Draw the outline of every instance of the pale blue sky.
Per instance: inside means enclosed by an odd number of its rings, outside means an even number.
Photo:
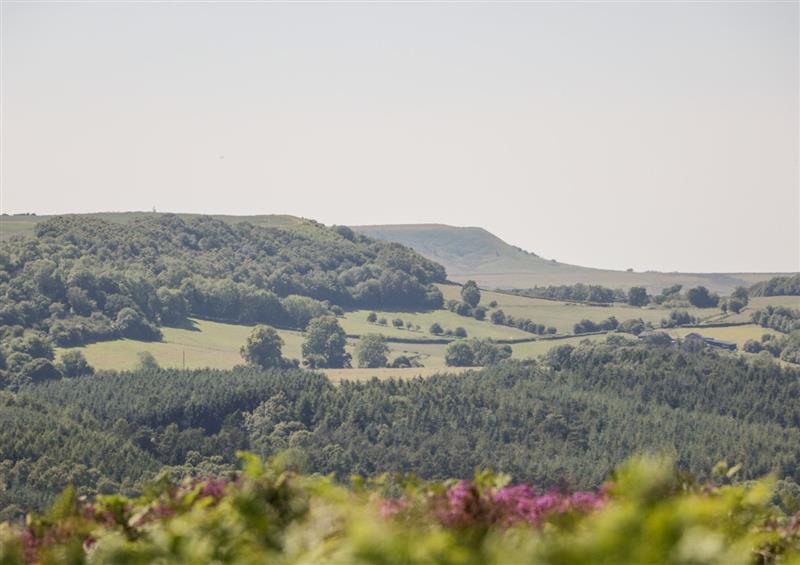
[[[2,7],[3,211],[50,213],[151,209],[214,213],[289,213],[337,224],[434,222],[485,227],[511,243],[561,261],[600,267],[697,271],[800,270],[800,204],[798,172],[798,3],[385,3],[381,4],[151,3],[40,3],[4,1]]]

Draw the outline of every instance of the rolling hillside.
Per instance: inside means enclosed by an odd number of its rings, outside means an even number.
[[[16,235],[34,236],[36,225],[56,216],[54,215],[2,215],[0,219],[0,241],[6,240]],[[248,222],[258,226],[269,227],[297,228],[314,222],[293,216],[291,215],[270,215],[233,216],[229,215],[211,215],[213,218],[231,223]],[[156,216],[165,214],[156,212],[105,212],[101,213],[89,213],[76,215],[90,217],[118,224],[124,224],[137,219]],[[201,214],[178,213],[177,216],[185,220],[202,216]]]
[[[472,279],[485,288],[527,288],[538,286],[582,283],[625,288],[644,285],[651,293],[674,284],[689,286],[704,285],[714,291],[727,294],[737,286],[749,286],[753,283],[773,277],[781,273],[693,273],[629,272],[598,269],[562,263],[547,259],[509,244],[481,227],[458,227],[441,224],[404,224],[400,225],[378,225],[352,226],[352,230],[378,239],[400,243],[414,249],[424,256],[445,266],[449,279],[460,282]],[[314,226],[314,221],[287,215],[253,215],[249,216],[213,215],[214,218],[230,223],[249,222],[258,226],[285,227],[302,230]],[[16,235],[33,235],[36,224],[54,216],[0,216],[0,242]],[[156,215],[152,212],[112,212],[110,213],[82,214],[115,223],[126,223],[135,219]],[[187,220],[200,214],[176,214]]]
[[[704,285],[717,292],[727,294],[737,286],[746,286],[773,277],[775,273],[689,273],[631,272],[597,269],[561,263],[547,259],[509,244],[484,229],[476,227],[458,227],[438,224],[352,226],[353,230],[378,239],[397,242],[411,247],[424,256],[443,265],[451,280],[463,282],[471,278],[484,288],[514,288],[581,283],[626,288],[633,286],[644,286],[652,293],[675,284],[690,286]]]

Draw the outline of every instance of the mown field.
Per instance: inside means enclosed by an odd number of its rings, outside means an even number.
[[[192,329],[162,327],[164,338],[162,342],[148,342],[128,339],[100,342],[74,348],[59,348],[58,355],[69,350],[78,350],[83,352],[90,364],[99,370],[131,370],[137,366],[139,352],[150,352],[161,367],[185,368],[209,368],[228,369],[243,362],[239,350],[252,330],[252,326],[222,323],[203,320],[192,320]],[[327,370],[333,379],[342,379],[348,372],[348,378],[358,379],[369,378],[373,373],[380,377],[411,377],[431,374],[431,367],[439,370],[445,366],[444,357],[446,346],[441,344],[417,344],[389,343],[391,361],[401,354],[418,359],[425,367],[408,369],[359,369]],[[283,352],[285,357],[300,359],[304,337],[301,332],[278,330],[284,342]],[[358,340],[350,339],[347,349],[352,354]]]
[[[128,339],[95,343],[76,348],[84,353],[91,365],[98,369],[127,370],[137,367],[139,352],[150,352],[162,367],[211,368],[227,369],[243,362],[238,351],[252,330],[252,326],[223,323],[194,319],[191,328],[163,328],[164,338],[163,342],[146,342]],[[424,312],[378,311],[378,316],[388,319],[386,326],[367,322],[368,309],[346,312],[339,322],[350,336],[379,333],[390,339],[430,340],[443,338],[428,332],[431,323],[438,322],[445,329],[465,328],[469,337],[500,339],[529,339],[533,341],[512,345],[513,357],[518,358],[536,357],[559,345],[568,344],[576,345],[585,339],[596,341],[605,339],[604,335],[572,336],[561,339],[537,339],[533,334],[440,310]],[[494,292],[483,291],[481,304],[488,306],[494,299],[507,314],[530,318],[542,324],[555,326],[561,334],[570,334],[574,324],[584,318],[598,322],[614,314],[620,321],[630,318],[639,318],[657,323],[670,312],[666,308],[638,308],[622,305],[604,307],[529,298]],[[417,359],[424,368],[404,369],[334,369],[325,371],[333,380],[352,379],[425,376],[445,368],[445,343],[404,343],[389,341],[390,360],[402,355]],[[741,326],[714,328],[678,328],[669,333],[679,338],[695,331],[703,335],[737,343],[740,347],[749,339],[760,339],[762,334],[776,332],[751,324]],[[765,297],[752,299],[749,308],[737,315],[722,316],[718,309],[693,310],[693,314],[711,321],[744,322],[749,321],[752,310],[769,304],[800,307],[798,297]],[[284,357],[300,359],[304,335],[299,331],[278,330],[284,342]],[[453,285],[439,285],[446,298],[460,299],[460,287]],[[391,321],[396,318],[420,326],[419,330],[393,327]],[[348,351],[353,354],[357,339],[349,338]]]
[[[61,348],[57,350],[58,355],[73,349],[83,352],[90,364],[98,370],[131,370],[137,366],[139,352],[150,352],[161,366],[176,368],[185,367],[190,369],[207,367],[222,369],[228,369],[243,362],[238,351],[252,330],[252,326],[222,323],[203,320],[192,320],[193,329],[173,328],[163,328],[164,340],[160,342],[149,342],[125,339],[95,343],[75,348]],[[381,378],[426,376],[445,367],[446,344],[423,343],[415,344],[388,342],[390,350],[390,360],[402,355],[417,359],[424,367],[405,369],[332,369],[324,371],[335,381],[344,378],[363,379],[375,376]],[[577,337],[560,340],[550,340],[516,345],[512,347],[515,357],[526,357],[540,354],[559,344],[577,342],[584,338]],[[304,334],[294,331],[278,330],[284,342],[283,352],[286,357],[300,359]],[[353,354],[357,340],[349,338],[348,351]],[[605,336],[592,336],[592,339],[601,338]],[[405,332],[412,335],[421,332]],[[463,369],[447,369],[458,372]]]
[[[377,311],[378,317],[387,319],[387,326],[368,322],[367,317],[371,310],[358,310],[345,313],[344,317],[340,319],[340,323],[349,335],[363,335],[371,333],[378,333],[387,337],[418,340],[423,339],[441,339],[445,336],[431,334],[428,329],[435,322],[440,324],[444,330],[454,330],[458,327],[462,327],[466,330],[468,337],[490,338],[495,340],[510,339],[525,339],[533,337],[530,333],[511,327],[495,325],[487,320],[479,321],[471,317],[461,316],[447,310],[434,310],[423,312],[393,311]],[[420,326],[419,330],[410,330],[405,327],[397,328],[392,325],[394,318]]]
[[[748,325],[721,327],[699,328],[675,328],[667,332],[674,337],[682,338],[691,333],[697,333],[704,336],[736,343],[740,350],[745,342],[751,339],[760,340],[762,335],[767,334],[777,336],[783,335],[769,328],[765,328],[755,324],[748,324]]]
[[[560,334],[569,334],[573,332],[574,325],[584,319],[599,322],[613,315],[621,322],[633,318],[640,318],[646,322],[658,323],[669,315],[671,309],[652,306],[642,308],[619,304],[603,306],[526,297],[503,293],[482,290],[480,304],[488,308],[492,301],[497,301],[497,307],[513,317],[529,318],[537,323],[556,327]],[[722,312],[717,308],[702,309],[688,308],[688,312],[700,320],[718,317]],[[453,299],[460,300],[460,285],[438,285],[446,300]]]

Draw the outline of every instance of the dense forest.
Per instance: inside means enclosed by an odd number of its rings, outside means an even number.
[[[0,245],[0,323],[7,338],[11,328],[42,330],[58,345],[72,345],[122,336],[143,339],[160,339],[159,325],[181,325],[189,315],[236,322],[263,322],[278,326],[300,328],[312,317],[343,307],[442,307],[442,295],[432,283],[445,280],[445,269],[401,245],[376,241],[342,226],[329,228],[309,220],[293,228],[258,227],[247,223],[231,224],[207,216],[185,220],[170,214],[137,219],[127,224],[113,224],[97,218],[77,216],[56,217],[36,225],[36,238],[14,238]]]
[[[540,362],[505,361],[480,371],[422,379],[332,383],[320,374],[299,369],[261,370],[244,366],[231,371],[152,370],[135,373],[106,373],[27,385],[15,393],[5,392],[0,418],[0,508],[6,518],[18,517],[22,508],[40,507],[69,482],[86,495],[117,489],[130,493],[164,466],[180,477],[230,469],[240,448],[265,456],[296,449],[309,471],[333,474],[342,481],[354,473],[371,476],[386,471],[413,472],[424,478],[468,477],[478,468],[490,467],[544,487],[596,488],[616,465],[637,452],[652,451],[672,454],[680,468],[704,477],[719,460],[742,464],[741,478],[753,478],[772,472],[781,478],[800,481],[800,373],[762,357],[745,358],[698,346],[668,348],[613,339],[610,343],[559,346]]]
[[[800,296],[800,274],[796,274],[791,276],[775,277],[771,279],[754,284],[750,289],[751,296]]]

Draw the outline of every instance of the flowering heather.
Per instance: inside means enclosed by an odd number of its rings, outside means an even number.
[[[531,487],[527,485],[506,486],[498,489],[482,488],[479,484],[462,480],[448,489],[445,495],[440,498],[437,505],[436,516],[445,526],[460,527],[527,524],[534,526],[540,525],[544,519],[554,514],[580,513],[584,514],[602,507],[607,499],[605,493],[579,492],[569,495],[565,495],[554,492],[539,494]]]
[[[371,486],[348,489],[327,478],[301,476],[275,463],[268,465],[248,455],[244,470],[235,480],[211,479],[172,485],[162,481],[137,500],[119,496],[102,496],[92,503],[81,502],[72,490],[66,491],[45,516],[30,516],[26,525],[0,524],[0,564],[53,563],[356,563],[361,564],[420,563],[504,565],[510,563],[594,565],[600,563],[800,564],[800,515],[786,515],[772,504],[772,487],[768,480],[737,486],[696,485],[678,477],[664,460],[635,460],[617,471],[614,484],[597,492],[539,492],[526,485],[505,486],[506,479],[484,472],[471,481],[425,482],[410,478],[392,488],[403,492],[393,499],[381,495],[381,478]]]

